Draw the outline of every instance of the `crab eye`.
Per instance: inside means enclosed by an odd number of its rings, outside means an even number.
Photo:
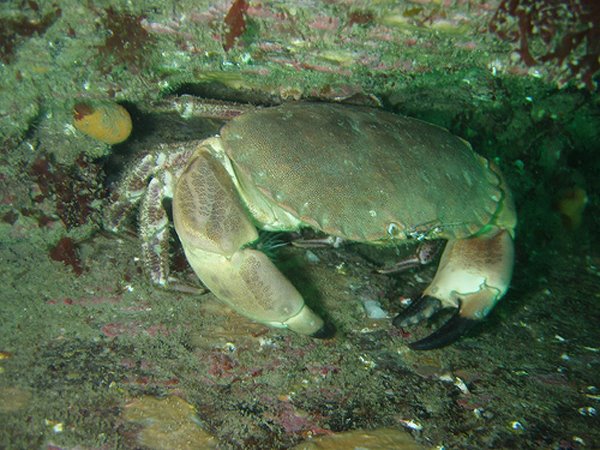
[[[398,238],[402,233],[402,229],[400,225],[396,223],[392,222],[387,226],[387,232],[390,237],[394,238]]]

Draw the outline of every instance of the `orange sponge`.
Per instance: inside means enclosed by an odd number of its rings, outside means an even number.
[[[91,137],[108,144],[116,144],[125,141],[130,135],[132,128],[132,123],[131,118],[127,110],[122,106],[113,102],[107,102],[87,103],[83,102],[75,104],[73,112],[73,124],[78,130]]]
[[[571,230],[577,229],[581,224],[584,210],[588,201],[588,198],[585,190],[580,187],[575,187],[562,191],[556,202],[556,208],[561,215],[564,225]]]

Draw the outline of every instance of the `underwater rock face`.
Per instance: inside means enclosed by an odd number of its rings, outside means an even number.
[[[297,445],[321,445],[317,434],[343,436],[347,430],[403,429],[401,419],[420,421],[422,431],[408,430],[421,444],[452,449],[600,449],[598,324],[600,320],[600,156],[600,95],[584,88],[597,58],[576,62],[600,46],[562,39],[565,33],[595,31],[589,20],[576,26],[556,26],[559,21],[574,23],[568,5],[600,5],[598,0],[528,0],[372,2],[293,0],[166,0],[143,2],[4,1],[0,3],[0,52],[2,80],[0,110],[0,448],[141,448],[138,434],[152,423],[170,423],[176,431],[198,429],[186,411],[178,423],[164,418],[124,421],[124,405],[147,394],[161,409],[170,409],[165,398],[174,395],[194,406],[223,450],[285,450]],[[477,335],[443,351],[418,354],[407,350],[406,343],[430,331],[392,329],[390,319],[368,320],[361,299],[375,299],[391,318],[432,278],[432,267],[424,267],[384,277],[376,270],[394,264],[404,248],[392,249],[383,261],[357,246],[328,250],[283,248],[277,263],[340,327],[335,340],[317,343],[254,323],[226,309],[211,294],[201,297],[153,288],[143,275],[138,240],[98,233],[100,213],[109,200],[104,192],[134,157],[158,141],[178,142],[215,134],[221,125],[157,109],[165,94],[184,94],[266,105],[295,100],[364,102],[441,125],[472,143],[476,151],[499,164],[512,187],[520,217],[515,275],[509,293]],[[98,99],[126,104],[144,131],[117,147],[90,138],[73,127],[73,103]],[[558,210],[571,214],[583,204],[581,195],[560,205],[561,195],[577,185],[589,197],[578,228],[571,231]],[[516,35],[547,13],[557,34],[535,24],[525,42]],[[72,239],[76,254],[58,252],[63,262],[53,261],[51,253],[62,238]],[[193,279],[180,250],[173,255],[177,273]],[[236,3],[240,22],[227,27],[225,18]],[[580,73],[562,90],[555,85],[576,69]],[[578,48],[559,63],[562,44]],[[522,61],[524,42],[535,61]],[[501,19],[493,33],[486,33],[494,16]],[[497,14],[500,4],[516,7]],[[230,35],[234,46],[223,50]]]

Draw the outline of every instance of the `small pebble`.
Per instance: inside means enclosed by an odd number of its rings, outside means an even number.
[[[365,309],[368,318],[373,319],[385,319],[389,317],[388,313],[382,309],[380,304],[378,301],[374,300],[367,299],[363,299],[363,305]]]
[[[313,252],[309,250],[308,249],[305,253],[305,257],[306,261],[312,264],[315,264],[320,262],[320,258]]]

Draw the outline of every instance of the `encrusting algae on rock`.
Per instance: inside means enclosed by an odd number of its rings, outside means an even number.
[[[143,426],[137,435],[137,442],[145,448],[157,450],[166,449],[204,449],[209,450],[217,447],[217,442],[215,438],[201,428],[194,406],[177,396],[169,396],[161,399],[150,396],[142,396],[131,401],[125,406],[122,417],[127,422]]]
[[[129,137],[132,129],[132,122],[131,117],[127,110],[122,106],[114,102],[104,101],[106,102],[89,103],[85,102],[75,103],[73,111],[73,123],[76,128],[83,133],[97,140],[110,145],[121,143]]]
[[[373,430],[355,430],[323,436],[304,442],[292,448],[292,450],[341,450],[350,449],[383,450],[393,449],[402,450],[426,450],[427,448],[416,443],[410,434],[406,431],[390,428],[380,428]]]

